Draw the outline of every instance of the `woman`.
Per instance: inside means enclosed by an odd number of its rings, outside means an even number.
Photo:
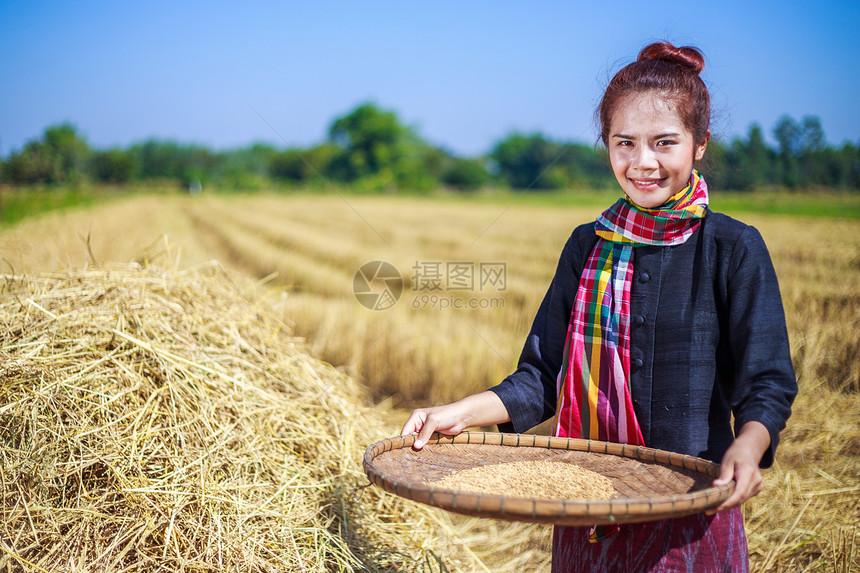
[[[610,528],[555,527],[553,539],[553,571],[748,571],[748,555],[740,505],[762,489],[761,467],[769,467],[797,389],[790,358],[784,315],[775,272],[763,241],[756,229],[708,209],[708,186],[693,165],[703,158],[709,141],[710,99],[700,75],[705,60],[698,50],[662,42],[645,46],[636,61],[618,72],[608,86],[598,110],[602,141],[606,145],[613,172],[625,195],[594,222],[576,228],[563,249],[555,275],[528,335],[517,370],[496,387],[448,405],[412,411],[401,434],[418,433],[414,447],[421,449],[433,432],[455,434],[470,426],[499,424],[502,431],[522,432],[554,415],[554,435],[638,444],[697,456],[722,463],[716,486],[736,480],[735,493],[709,514]]]

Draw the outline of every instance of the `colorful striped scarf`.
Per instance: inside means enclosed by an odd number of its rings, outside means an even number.
[[[595,228],[598,239],[583,269],[569,323],[561,368],[557,380],[558,403],[554,424],[554,435],[640,445],[645,445],[634,411],[630,390],[630,292],[634,272],[633,247],[645,245],[669,246],[683,243],[692,235],[705,215],[708,202],[707,184],[695,169],[687,186],[658,208],[650,209],[638,207],[626,198],[620,199],[596,219]]]

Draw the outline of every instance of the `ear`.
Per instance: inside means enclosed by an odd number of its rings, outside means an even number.
[[[705,135],[704,141],[702,141],[698,146],[697,144],[694,156],[694,161],[700,161],[703,157],[709,141],[711,136],[710,130],[708,130]]]

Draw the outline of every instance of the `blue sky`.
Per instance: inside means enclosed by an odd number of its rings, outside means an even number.
[[[829,143],[860,142],[860,33],[860,3],[831,1],[659,2],[572,1],[302,2],[55,2],[0,2],[0,155],[4,156],[40,135],[47,125],[67,121],[75,124],[93,147],[125,146],[153,136],[225,149],[258,141],[303,146],[322,141],[333,118],[368,100],[393,111],[427,140],[463,155],[479,155],[512,130],[539,131],[555,138],[594,141],[593,110],[609,77],[646,43],[661,39],[700,47],[708,60],[703,76],[711,90],[715,114],[713,131],[724,140],[746,132],[754,120],[769,134],[781,115],[820,117]]]

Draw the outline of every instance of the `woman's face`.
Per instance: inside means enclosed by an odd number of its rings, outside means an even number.
[[[629,96],[620,101],[611,119],[608,141],[608,147],[610,162],[616,178],[629,199],[640,207],[653,208],[660,206],[688,184],[694,162],[703,157],[710,134],[698,146],[694,141],[692,133],[687,130],[671,103],[653,91]]]

